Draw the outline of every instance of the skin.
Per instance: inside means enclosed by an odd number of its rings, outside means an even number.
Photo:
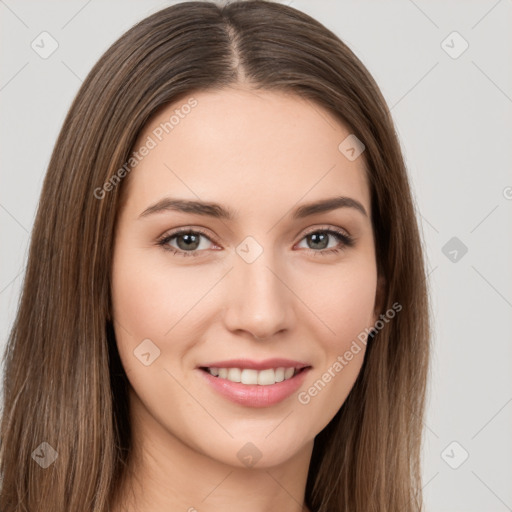
[[[135,475],[123,486],[123,501],[112,510],[152,512],[196,511],[301,511],[314,439],[340,409],[356,379],[364,359],[365,347],[307,404],[300,404],[295,393],[283,401],[267,408],[253,408],[230,402],[206,384],[196,368],[200,363],[244,357],[257,360],[280,356],[309,363],[312,367],[299,391],[308,390],[366,328],[371,327],[378,318],[377,300],[379,287],[371,222],[370,195],[362,157],[350,162],[337,147],[351,132],[319,105],[282,92],[256,91],[241,87],[193,94],[198,104],[132,171],[127,180],[126,199],[117,224],[112,272],[112,295],[116,338],[120,356],[130,382],[130,410],[136,458],[131,467]],[[236,221],[223,220],[168,210],[138,218],[142,212],[165,196],[216,202],[237,212]],[[198,257],[176,255],[156,243],[160,236],[180,227],[205,229],[209,238],[201,236]],[[295,221],[290,214],[296,206],[341,194],[361,202],[368,216],[349,206]],[[354,245],[326,255],[306,235],[313,229],[339,228],[354,238]],[[254,238],[264,251],[253,263],[246,262],[235,250],[248,235]],[[143,339],[151,339],[161,354],[147,367],[133,353]],[[148,124],[135,147],[139,147],[159,124],[167,119],[186,99],[163,109]],[[254,467],[247,467],[236,454],[249,441],[262,453]],[[182,236],[168,242],[175,250],[187,251]],[[343,244],[330,234],[327,248],[339,247]]]

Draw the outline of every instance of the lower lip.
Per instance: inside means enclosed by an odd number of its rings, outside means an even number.
[[[303,382],[306,374],[311,368],[306,368],[291,378],[272,385],[248,385],[234,382],[211,375],[209,372],[199,369],[198,370],[212,387],[222,395],[233,402],[250,407],[268,407],[283,401],[299,389]]]

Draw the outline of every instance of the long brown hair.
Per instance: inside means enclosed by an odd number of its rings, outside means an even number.
[[[214,90],[241,82],[256,88],[293,93],[329,110],[362,141],[372,201],[372,218],[379,275],[385,279],[382,314],[397,302],[403,309],[369,341],[362,369],[346,401],[329,424],[316,436],[306,489],[306,503],[312,512],[418,511],[422,509],[420,451],[429,361],[429,310],[424,260],[414,207],[404,162],[391,117],[380,90],[362,63],[337,36],[307,14],[281,4],[259,0],[250,0],[221,6],[208,2],[185,2],[164,9],[139,22],[110,47],[87,76],[70,109],[56,143],[46,175],[31,238],[29,257],[18,310],[4,355],[3,404],[1,423],[0,473],[3,478],[0,499],[1,512],[106,512],[127,468],[131,453],[127,392],[128,383],[117,352],[112,325],[110,279],[113,240],[124,181],[118,179],[137,138],[150,117],[161,107],[202,90]]]

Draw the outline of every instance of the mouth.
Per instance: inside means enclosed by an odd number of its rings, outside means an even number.
[[[302,385],[308,371],[312,369],[311,365],[287,359],[274,359],[258,362],[245,359],[226,361],[214,362],[195,367],[203,377],[204,381],[213,390],[228,400],[247,407],[269,407],[283,401],[295,393]]]
[[[258,361],[247,359],[241,359],[210,362],[199,366],[199,369],[208,373],[214,377],[227,380],[231,382],[249,385],[258,385],[267,386],[282,382],[290,379],[306,369],[311,367],[309,364],[289,359],[279,358],[274,358],[262,361]]]
[[[309,368],[309,365],[301,368],[291,367],[279,367],[260,370],[237,367],[200,367],[199,369],[210,374],[216,378],[225,379],[231,382],[249,385],[254,385],[267,386],[282,382],[290,379]]]

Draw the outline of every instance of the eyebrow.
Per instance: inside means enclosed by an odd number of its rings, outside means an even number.
[[[233,221],[237,216],[234,211],[219,204],[218,203],[165,197],[147,208],[139,215],[139,218],[166,211],[175,211],[205,216]],[[369,217],[363,205],[358,201],[350,197],[338,196],[305,204],[300,206],[293,211],[292,218],[296,220],[341,208],[352,208],[358,211],[363,215]]]

